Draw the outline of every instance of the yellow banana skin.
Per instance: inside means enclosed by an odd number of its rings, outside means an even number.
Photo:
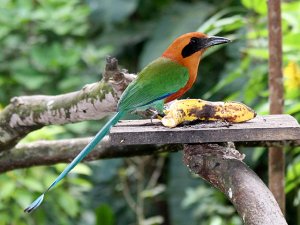
[[[247,121],[252,119],[256,116],[256,112],[244,104],[237,102],[212,102],[199,99],[187,99],[183,100],[178,100],[173,102],[168,109],[164,111],[165,115],[161,120],[164,126],[172,128],[184,122],[188,122],[197,120],[210,121],[224,121],[232,123],[238,123]]]

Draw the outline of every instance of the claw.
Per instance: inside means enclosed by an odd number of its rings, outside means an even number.
[[[152,114],[150,118],[152,125],[153,123],[153,119],[157,119],[161,120],[164,116],[163,114],[158,112],[156,109],[152,108],[148,108],[147,111],[148,112],[151,114]]]

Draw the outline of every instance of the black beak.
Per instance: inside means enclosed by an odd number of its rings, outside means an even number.
[[[217,45],[224,44],[232,41],[226,38],[214,36],[209,36],[211,37],[203,38],[192,37],[190,41],[182,50],[181,54],[183,58],[184,58],[188,57],[196,52],[201,51],[199,50],[204,50],[212,46]]]
[[[206,42],[205,44],[205,48],[211,47],[211,46],[223,44],[231,42],[231,40],[223,37],[213,36],[209,36],[211,37],[208,37]]]

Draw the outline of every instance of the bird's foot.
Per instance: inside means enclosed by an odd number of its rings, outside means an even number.
[[[153,119],[157,119],[161,120],[165,115],[163,113],[157,112],[159,111],[153,108],[150,108],[146,110],[151,115],[150,120],[152,125],[153,123]]]

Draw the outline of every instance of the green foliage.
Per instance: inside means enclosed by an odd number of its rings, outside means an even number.
[[[190,188],[186,190],[186,196],[183,202],[183,207],[192,210],[193,215],[197,221],[203,221],[197,224],[210,225],[216,224],[231,225],[237,225],[242,224],[241,219],[235,214],[235,210],[233,206],[229,206],[227,205],[223,195],[215,189],[212,189],[203,184],[203,185],[199,186],[195,188]]]
[[[91,13],[92,19],[96,20],[107,28],[111,27],[111,25],[124,22],[131,14],[133,14],[136,9],[138,2],[137,0],[128,0],[124,1],[120,0],[102,0],[104,1],[89,0],[88,2],[93,9],[93,13],[92,14]],[[118,6],[119,7],[114,7],[114,6]]]
[[[110,206],[105,204],[101,204],[97,209],[96,207],[96,225],[114,225],[115,223],[115,218],[112,210]]]
[[[70,224],[76,220],[80,214],[79,213],[82,205],[78,199],[74,198],[74,193],[80,193],[84,190],[88,191],[91,187],[84,184],[88,181],[82,181],[78,182],[80,172],[74,171],[72,178],[68,178],[64,185],[70,184],[70,188],[65,187],[64,189],[58,188],[52,192],[52,197],[47,200],[49,204],[41,207],[42,209],[34,213],[29,215],[22,212],[24,208],[38,196],[38,194],[45,190],[49,183],[53,181],[57,174],[58,173],[45,167],[41,167],[37,169],[19,170],[9,172],[0,176],[0,181],[2,189],[0,196],[0,206],[1,224],[49,224],[53,221],[58,224]],[[77,189],[81,191],[76,191]]]
[[[232,100],[241,101],[252,107],[260,114],[268,113],[268,82],[267,6],[266,2],[257,0],[227,1],[222,3],[218,1],[158,0],[153,1],[121,0],[86,0],[50,0],[44,1],[2,0],[0,10],[0,108],[6,105],[13,96],[37,94],[58,94],[76,90],[87,83],[97,81],[104,65],[104,57],[109,54],[116,56],[121,64],[131,72],[137,71],[159,55],[174,38],[185,32],[197,30],[213,35],[227,36],[234,41],[224,48],[212,48],[206,53],[199,69],[199,78],[196,84],[186,97],[193,97],[214,100]],[[166,213],[161,208],[168,206],[170,224],[185,225],[188,217],[190,224],[227,224],[238,225],[242,223],[230,204],[223,195],[192,176],[182,164],[179,154],[173,154],[168,158],[161,156],[166,162],[160,165],[160,157],[148,161],[144,158],[125,162],[119,159],[97,162],[77,167],[59,187],[53,190],[39,210],[30,215],[22,214],[22,210],[47,187],[64,167],[62,164],[51,167],[43,167],[13,171],[0,175],[0,224],[66,224],[108,225],[117,224],[161,224]],[[300,1],[282,2],[282,20],[284,63],[285,68],[292,62],[300,67],[300,48]],[[300,202],[299,185],[299,148],[288,148],[287,153],[287,168],[286,187],[289,224],[299,223],[294,215]],[[72,125],[46,127],[27,136],[23,143],[41,139],[51,140],[61,138],[94,134],[102,124],[84,122]],[[245,150],[247,163],[263,178],[267,175],[266,156],[264,148]],[[293,115],[300,121],[299,87],[294,90],[289,84],[289,76],[285,74],[286,112]],[[139,220],[137,211],[130,208],[126,194],[130,194],[145,214]],[[159,181],[149,187],[147,184],[155,171],[160,171]],[[144,177],[138,177],[142,170]],[[298,74],[293,72],[294,77]]]
[[[87,48],[88,24],[88,17],[90,12],[90,8],[79,1],[54,0],[48,1],[23,1],[5,1],[1,4],[0,23],[0,47],[2,50],[0,53],[0,71],[2,88],[0,98],[0,102],[7,103],[11,96],[23,94],[25,93],[30,94],[36,93],[43,94],[55,94],[73,90],[82,86],[82,82],[86,83],[95,80],[97,74],[101,68],[104,56],[110,52],[110,48],[97,48],[93,47]],[[90,51],[91,48],[99,50]]]
[[[50,126],[44,127],[36,131],[34,131],[30,133],[24,138],[19,142],[22,143],[28,143],[33,141],[42,140],[55,140],[55,139],[58,135],[62,134],[66,131],[63,127],[54,125]]]
[[[241,1],[244,6],[249,9],[254,11],[254,12],[258,13],[262,15],[267,15],[267,2],[263,1],[255,0],[243,0]]]
[[[158,24],[151,35],[149,40],[146,44],[142,53],[140,59],[139,67],[142,68],[148,64],[148,63],[156,58],[161,55],[163,51],[167,48],[170,43],[170,40],[173,40],[181,34],[191,31],[196,30],[199,26],[199,24],[203,23],[207,17],[211,14],[213,10],[212,6],[206,3],[201,2],[193,4],[181,3],[176,3],[170,6],[167,12],[163,14]],[[204,7],[206,11],[202,11],[202,13],[199,13]]]
[[[299,156],[300,148],[298,147],[293,149],[293,154],[298,155],[292,159],[292,163],[288,166],[287,170],[286,181],[286,192],[287,194],[292,191],[296,189],[300,184],[300,154]]]

